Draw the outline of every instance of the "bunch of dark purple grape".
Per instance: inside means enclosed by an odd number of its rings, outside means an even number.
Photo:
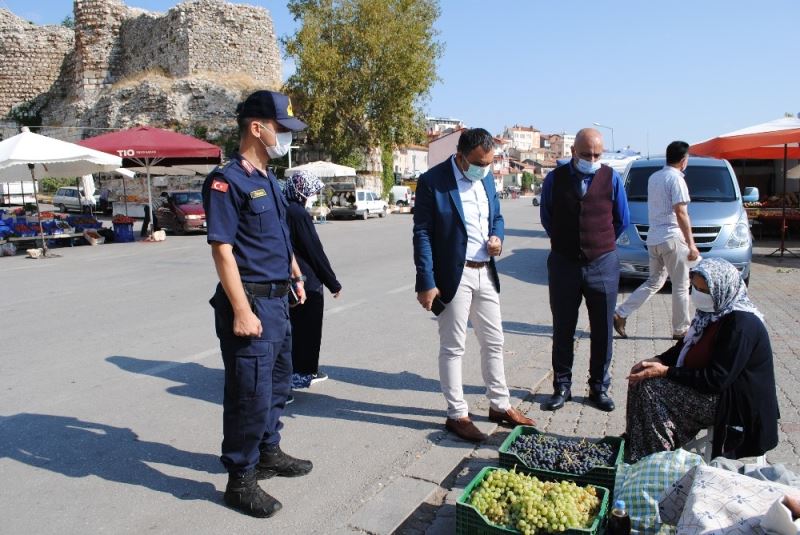
[[[562,439],[542,434],[533,434],[529,435],[520,435],[509,448],[509,453],[515,453],[528,467],[581,475],[598,466],[613,466],[614,452],[611,444],[600,444],[583,439],[578,440]]]

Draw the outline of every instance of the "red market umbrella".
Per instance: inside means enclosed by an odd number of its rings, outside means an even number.
[[[756,125],[732,132],[692,145],[689,150],[692,155],[707,156],[725,159],[770,159],[775,160],[783,158],[783,183],[781,241],[781,245],[777,251],[782,257],[785,250],[786,213],[786,186],[788,167],[788,158],[800,159],[800,118],[792,117],[784,117],[779,119]]]
[[[212,166],[221,163],[222,154],[219,147],[188,135],[153,127],[141,126],[130,129],[101,135],[80,141],[80,145],[119,156],[123,159],[123,168],[143,168],[147,174],[148,202],[152,208],[152,199],[150,174],[153,167],[179,167],[191,169],[197,166]]]

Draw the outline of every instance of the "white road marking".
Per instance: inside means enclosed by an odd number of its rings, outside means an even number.
[[[415,284],[411,283],[413,284],[408,284],[401,287],[396,288],[387,292],[387,294],[396,294],[404,292],[411,290],[413,290],[415,286]]]

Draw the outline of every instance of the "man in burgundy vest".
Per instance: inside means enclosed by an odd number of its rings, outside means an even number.
[[[615,242],[629,223],[629,211],[621,177],[613,169],[599,163],[603,150],[603,138],[597,130],[588,128],[579,131],[572,149],[572,160],[549,173],[544,180],[541,197],[541,221],[551,240],[551,252],[548,258],[548,278],[551,310],[553,315],[553,340],[552,357],[554,394],[544,405],[545,410],[557,410],[571,399],[572,371],[574,356],[574,337],[582,298],[586,300],[591,334],[590,345],[589,400],[602,411],[613,411],[615,406],[607,391],[610,383],[609,369],[612,357],[612,329],[619,279],[619,264]]]

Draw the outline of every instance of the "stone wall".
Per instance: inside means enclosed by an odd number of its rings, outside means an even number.
[[[190,29],[182,21],[178,11],[174,9],[165,15],[146,13],[125,20],[121,25],[119,39],[120,51],[113,66],[112,77],[114,81],[134,76],[145,71],[161,72],[172,77],[184,77],[189,74],[188,63],[189,41]]]
[[[7,116],[13,106],[27,102],[39,95],[48,91],[57,79],[68,52],[73,49],[74,37],[72,30],[59,26],[37,26],[22,19],[7,10],[0,8],[0,116]]]
[[[186,129],[187,125],[202,124],[206,131],[233,129],[235,105],[248,93],[259,88],[278,89],[281,83],[281,58],[269,12],[261,7],[229,4],[223,0],[196,0],[183,2],[162,15],[126,7],[120,0],[74,0],[75,30],[54,26],[37,27],[0,8],[0,116],[6,115],[13,105],[29,101],[44,126],[76,126],[100,128],[123,128],[139,124]]]
[[[174,9],[185,18],[185,22],[192,30],[189,37],[189,74],[199,74],[205,72],[225,73],[231,75],[245,74],[258,82],[261,86],[276,89],[281,85],[281,58],[270,14],[266,9],[243,5],[234,5],[218,0],[200,0],[181,4]]]

